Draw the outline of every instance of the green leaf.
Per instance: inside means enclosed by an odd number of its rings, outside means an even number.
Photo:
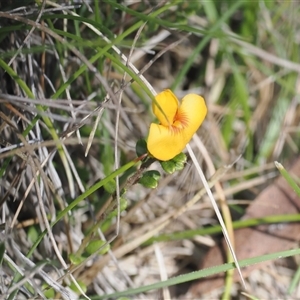
[[[125,211],[128,205],[128,202],[126,198],[122,197],[120,197],[120,212],[124,211],[124,209]],[[116,209],[111,212],[109,214],[107,218],[110,219],[116,216],[117,216],[118,212],[118,209]]]
[[[138,157],[143,155],[144,154],[148,152],[146,140],[145,142],[145,139],[141,139],[137,141],[136,146],[136,153]]]
[[[69,259],[71,263],[75,265],[79,265],[81,263],[85,260],[85,257],[79,256],[75,254],[71,253],[69,256]]]
[[[164,171],[169,174],[173,174],[176,170],[176,163],[172,160],[168,160],[170,161],[161,161],[160,163]]]
[[[28,230],[27,236],[30,241],[35,242],[37,239],[40,233],[37,227],[35,226],[30,226]]]
[[[87,288],[85,284],[81,281],[79,281],[77,280],[78,285],[79,285],[83,292],[86,292],[87,290]],[[79,291],[74,282],[72,282],[69,287],[71,287],[69,288],[77,293],[79,293],[82,291]]]
[[[0,244],[0,266],[2,266],[4,256],[5,252],[5,245],[2,241]]]
[[[158,184],[158,180],[159,180],[161,176],[159,172],[155,170],[149,170],[151,171],[146,171],[139,180],[138,182],[144,186],[144,187],[148,188],[152,188],[152,189],[156,188]]]
[[[184,168],[185,164],[186,163],[181,162],[177,162],[176,164],[175,162],[175,167],[176,171],[180,171]]]
[[[93,240],[89,242],[89,243],[85,249],[85,254],[89,255],[88,256],[93,254],[100,250],[101,248],[100,254],[105,254],[110,249],[110,245],[106,242],[101,240]]]
[[[173,174],[175,171],[179,171],[183,169],[187,160],[187,156],[183,153],[179,153],[179,154],[175,156],[175,157],[168,161],[160,161],[160,163],[164,171],[169,174]]]
[[[55,291],[52,287],[51,289],[50,286],[46,284],[43,284],[42,287],[44,295],[47,299],[54,299],[55,295]]]
[[[103,187],[106,191],[107,192],[110,194],[113,194],[116,190],[116,183],[114,179],[111,180],[107,182],[107,183],[103,185]]]
[[[180,153],[173,158],[172,161],[180,163],[186,163],[187,159],[187,156],[182,152]]]

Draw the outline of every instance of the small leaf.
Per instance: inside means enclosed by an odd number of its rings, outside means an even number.
[[[87,291],[87,288],[85,284],[81,281],[76,280],[78,281],[77,282],[80,287],[84,293]],[[80,292],[77,287],[74,283],[73,281],[70,285],[70,289],[76,292],[76,293],[80,293]]]
[[[116,185],[115,180],[110,180],[110,181],[103,185],[103,186],[107,193],[108,192],[109,194],[113,194],[114,193],[116,189]]]
[[[128,202],[126,198],[122,197],[120,197],[120,212],[121,212],[125,211],[128,205]]]
[[[120,212],[124,211],[124,209],[125,211],[128,205],[127,199],[123,197],[120,197]],[[118,211],[119,210],[115,209],[108,214],[108,219],[110,219],[116,216],[117,216],[118,212]]]
[[[110,249],[110,244],[106,244],[106,245],[102,247],[102,248],[99,252],[100,255],[103,255],[107,253]]]
[[[160,162],[162,167],[166,173],[167,172],[168,174],[172,174],[176,171],[179,171],[183,169],[185,164],[187,160],[187,156],[183,153],[182,152],[180,153],[170,160],[166,161],[162,161]]]
[[[55,291],[52,287],[51,289],[50,286],[46,284],[43,284],[42,287],[44,295],[47,299],[54,299],[55,295]]]
[[[110,248],[109,243],[108,245],[105,241],[99,240],[94,240],[90,241],[85,250],[85,254],[87,254],[87,256],[91,255],[95,253],[101,249],[100,254],[105,254]]]
[[[142,185],[147,188],[151,188],[153,189],[157,187],[158,186],[158,182],[153,177],[143,176],[144,177],[140,178],[138,182]]]
[[[161,175],[158,171],[154,170],[151,170],[144,172],[145,175],[150,176],[157,180],[159,180],[161,176]]]
[[[30,226],[28,230],[27,236],[28,238],[31,242],[35,242],[38,238],[40,233],[39,234],[38,230],[36,226]]]
[[[159,180],[161,176],[159,172],[155,170],[149,170],[151,171],[146,171],[139,180],[138,182],[144,186],[144,187],[148,188],[152,188],[152,189],[156,188],[158,184],[158,180]]]
[[[180,171],[184,168],[185,164],[184,162],[179,162],[175,163],[175,165],[176,171]]]
[[[174,161],[172,160],[168,160],[170,161],[164,161],[160,162],[161,165],[164,171],[169,174],[173,174],[176,170],[176,165]]]
[[[182,152],[180,153],[173,158],[172,161],[174,161],[176,163],[186,163],[187,159],[187,156]]]
[[[78,265],[84,261],[85,259],[84,257],[75,255],[76,254],[71,253],[69,256],[69,260],[70,260],[72,264],[77,265]]]
[[[147,148],[147,144],[145,140],[143,139],[141,139],[137,141],[136,146],[136,153],[138,157],[143,155],[144,154],[148,152]]]
[[[2,241],[0,244],[0,266],[2,266],[4,256],[5,252],[5,245]]]

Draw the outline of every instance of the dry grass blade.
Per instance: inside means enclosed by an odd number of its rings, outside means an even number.
[[[107,43],[111,43],[111,41],[96,28],[92,25],[88,23],[83,23],[92,30],[99,36],[103,38]],[[121,57],[126,64],[128,60],[126,56],[114,45],[112,45],[112,49],[119,55],[121,56]],[[147,86],[150,91],[155,95],[156,93],[153,88],[151,84],[142,76],[140,76],[141,80],[143,80]],[[139,71],[132,63],[128,62],[128,66],[137,74],[139,73]],[[49,1],[47,2],[52,4],[51,5],[55,6],[59,6],[57,4]],[[71,14],[75,16],[80,16],[74,12],[70,11]],[[109,95],[111,96],[111,92]],[[114,102],[117,103],[117,101]]]
[[[195,166],[199,174],[201,180],[209,197],[214,208],[214,210],[218,218],[220,224],[222,228],[222,230],[224,237],[232,255],[238,271],[243,285],[244,289],[246,289],[246,284],[243,277],[240,267],[238,263],[238,260],[235,254],[234,247],[233,247],[230,239],[222,216],[220,212],[217,204],[210,189],[210,187],[200,166],[198,162],[194,153],[189,144],[188,143],[187,148]]]
[[[137,237],[121,246],[117,249],[113,251],[116,258],[120,258],[141,245],[149,239],[158,233],[169,224],[174,220],[184,213],[196,203],[206,193],[206,189],[203,188],[190,200],[184,205],[179,209],[169,213],[156,220],[154,224],[151,224],[150,230],[147,225],[147,229],[145,233],[140,233]],[[106,256],[98,262],[93,265],[84,275],[81,279],[82,280],[89,284],[94,277],[99,271],[103,269],[109,258],[110,257]],[[207,182],[210,188],[214,186],[222,177],[229,169],[232,166],[226,166],[219,169],[213,177]]]
[[[95,74],[95,76],[99,81],[105,88],[109,94],[113,99],[115,98],[114,94],[111,90],[106,81],[101,75],[98,71],[88,60],[84,55],[82,55],[80,51],[79,51],[68,43],[60,36],[48,28],[40,24],[25,18],[16,15],[5,13],[0,11],[0,17],[6,18],[22,22],[42,31],[43,31],[51,36],[63,44],[70,48],[70,52],[71,50],[81,61],[85,63],[88,68]]]
[[[222,239],[221,234],[215,235],[219,222],[207,195],[213,196],[220,208],[230,239],[239,259],[248,258],[240,255],[245,243],[229,226],[240,219],[264,187],[271,185],[278,173],[273,164],[275,160],[285,165],[299,153],[299,75],[299,23],[296,3],[225,1],[220,7],[213,1],[116,1],[108,0],[98,1],[76,0],[73,6],[55,1],[26,1],[26,6],[18,1],[0,1],[0,222],[0,261],[3,280],[0,284],[0,294],[5,298],[58,298],[67,299],[103,297],[118,291],[145,288],[155,282],[159,291],[140,292],[139,299],[192,299],[193,272],[202,268],[201,261]],[[184,168],[170,175],[160,162],[148,156],[146,143],[150,124],[156,122],[150,109],[155,94],[169,87],[179,99],[188,94],[202,94],[209,111],[205,120],[191,142]],[[242,269],[250,293],[259,298],[286,298],[289,283],[296,268],[295,262],[285,260],[269,269],[260,270],[255,276],[247,277],[247,269]],[[232,286],[229,279],[222,283],[223,296],[217,291],[211,292],[210,299],[240,298],[242,283],[234,272]],[[192,275],[185,285],[163,286],[164,281],[178,276]],[[151,190],[141,184],[150,173],[157,176]],[[263,201],[256,208],[264,219],[264,210],[277,208]],[[200,169],[201,178],[210,178],[205,191],[194,164]],[[223,168],[241,153],[242,157],[232,168]],[[259,238],[252,243],[252,250],[263,244]],[[290,219],[288,214],[283,221],[288,229]],[[284,236],[277,241],[284,246]],[[201,237],[198,232],[211,232]],[[299,298],[299,290],[291,296]]]
[[[8,64],[9,65],[11,65],[17,56],[22,52],[22,48],[23,48],[30,38],[32,34],[35,29],[35,27],[32,27],[27,35],[24,40],[22,44],[11,59]],[[37,17],[35,21],[37,23],[39,22],[41,18],[45,8],[46,2],[46,0],[42,0],[42,5],[39,12]]]
[[[97,110],[97,116],[90,134],[85,153],[85,156],[87,156],[90,148],[92,144],[95,134],[95,133],[97,129],[102,115],[104,110],[104,108],[99,106],[99,107],[94,110],[95,113]],[[86,116],[84,120],[85,120],[92,115],[90,114],[87,116]],[[103,101],[106,102],[108,101],[108,98],[107,98]],[[84,123],[81,124],[84,125]]]
[[[72,300],[76,298],[77,296],[75,293],[64,287],[55,280],[54,280],[45,272],[38,268],[33,271],[38,272],[38,273],[44,281],[56,291],[61,294],[62,298],[66,300]],[[32,269],[36,268],[35,264],[25,256],[19,251],[17,246],[13,245],[15,248],[15,252],[24,265],[30,267],[30,269]],[[14,262],[5,254],[5,258],[12,263]],[[7,293],[13,292],[13,290],[8,290]]]
[[[300,71],[300,64],[286,59],[281,58],[270,53],[260,48],[246,42],[239,40],[241,39],[235,38],[230,39],[235,43],[242,47],[246,51],[260,58],[270,62],[271,63],[279,66],[299,73]],[[228,34],[232,36],[232,33],[228,32]]]

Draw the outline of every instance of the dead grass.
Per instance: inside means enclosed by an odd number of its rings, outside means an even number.
[[[208,248],[213,246],[218,237],[198,236],[188,239],[143,245],[148,239],[161,233],[179,232],[217,224],[214,212],[206,196],[174,220],[174,215],[203,188],[190,159],[183,171],[168,175],[163,172],[157,188],[150,191],[137,183],[126,191],[127,209],[122,212],[119,225],[109,214],[116,206],[116,198],[101,187],[83,200],[52,226],[64,209],[96,182],[112,173],[117,165],[122,166],[136,157],[135,150],[136,141],[147,136],[149,125],[153,119],[150,109],[151,99],[146,95],[145,88],[138,82],[123,88],[129,77],[123,78],[120,56],[114,54],[120,65],[104,54],[91,64],[88,60],[107,45],[107,41],[88,26],[93,26],[111,40],[141,21],[138,16],[115,9],[110,2],[89,3],[93,12],[88,12],[88,8],[69,6],[42,1],[41,6],[1,8],[0,78],[1,136],[1,222],[3,226],[0,241],[5,247],[2,265],[0,293],[7,298],[16,288],[18,300],[44,296],[48,291],[44,283],[55,289],[50,298],[74,299],[70,286],[75,279],[87,289],[86,295],[100,295],[146,285],[197,269]],[[229,203],[234,203],[233,218],[239,218],[245,210],[244,201],[249,202],[278,175],[272,162],[277,159],[285,165],[299,154],[299,82],[300,60],[298,56],[299,42],[299,13],[296,3],[248,4],[240,8],[213,33],[209,32],[215,7],[218,19],[230,4],[225,1],[222,9],[215,4],[178,3],[157,17],[157,23],[150,20],[137,36],[137,30],[114,44],[127,56],[137,38],[130,61],[139,71],[153,59],[143,76],[157,92],[172,86],[190,56],[196,55],[183,80],[174,89],[179,98],[189,93],[198,93],[205,97],[209,111],[207,118],[191,144],[208,178],[214,174],[208,160],[212,160],[215,169],[219,169],[235,160],[242,153],[241,158],[229,172],[220,179],[221,189]],[[252,293],[259,298],[285,297],[296,264],[280,267],[275,264],[254,272],[248,280]],[[93,224],[98,223],[98,228],[92,238],[112,241],[110,253],[93,255],[78,267],[70,263],[69,254],[76,253]],[[139,294],[135,299],[187,299],[189,284],[167,290]],[[146,15],[163,7],[162,3],[136,2],[131,4],[127,1],[123,5]],[[119,177],[121,188],[136,169]],[[212,38],[196,53],[199,43],[210,34]],[[232,296],[240,295],[240,287],[237,282],[232,289]],[[37,246],[32,246],[45,229],[47,233]],[[99,122],[93,139],[89,138],[98,116]],[[74,11],[81,16],[75,19],[63,18],[61,14],[70,17]],[[174,23],[174,28],[159,24],[160,20]],[[104,212],[100,209],[108,200],[112,203]],[[162,171],[157,161],[150,168]],[[222,290],[206,297],[221,297]],[[98,21],[100,25],[84,23],[90,19]],[[25,278],[20,288],[13,282]],[[73,277],[64,275],[66,269],[71,270]],[[185,23],[196,32],[184,30]],[[86,147],[90,142],[91,147],[85,158]],[[84,66],[86,70],[81,74],[75,73]],[[154,56],[160,51],[166,52],[160,57]],[[220,199],[220,193],[215,192],[216,200]],[[299,290],[293,296],[300,297]]]

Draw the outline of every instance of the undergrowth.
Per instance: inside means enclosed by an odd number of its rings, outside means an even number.
[[[229,227],[240,228],[263,224],[299,221],[299,214],[267,216],[263,219],[239,220],[248,205],[263,188],[271,184],[278,173],[273,162],[278,161],[287,167],[299,154],[299,78],[300,66],[299,49],[300,17],[296,1],[121,1],[105,0],[65,1],[25,1],[0,2],[0,88],[1,174],[0,293],[4,299],[36,299],[115,298],[134,294],[140,299],[165,297],[176,299],[192,297],[190,288],[196,279],[230,270],[235,266],[228,256],[228,263],[194,273],[207,250],[221,238],[221,231],[189,154],[186,162],[171,161],[167,166],[147,154],[146,142],[150,124],[154,119],[151,108],[155,94],[170,87],[180,100],[189,93],[203,95],[209,113],[190,144],[211,185]],[[267,282],[261,295],[250,286],[248,293],[258,297],[282,297],[289,294],[299,298],[299,291],[292,288],[299,282],[291,277],[297,268],[289,266],[288,286],[272,294]],[[242,266],[287,256],[295,257],[299,249],[277,253],[269,249],[268,255],[241,261]],[[225,298],[239,294],[240,284],[228,280],[223,285]],[[290,182],[294,189],[300,184],[294,177]],[[223,167],[234,163],[228,171]],[[213,295],[222,298],[222,291]]]

